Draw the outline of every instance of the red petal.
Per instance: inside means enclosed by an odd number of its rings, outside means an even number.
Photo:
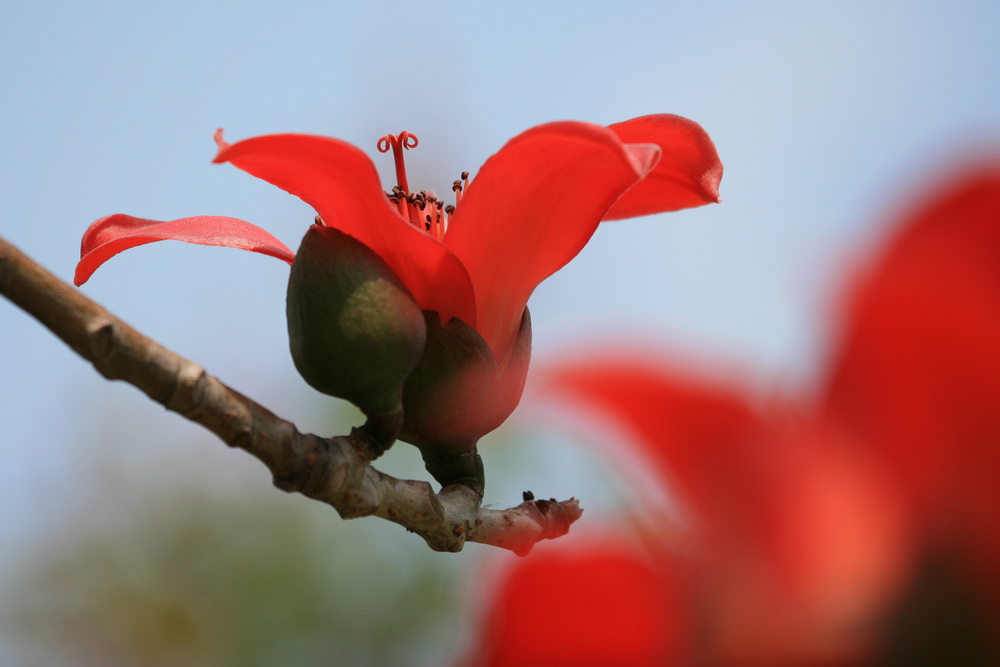
[[[81,244],[81,259],[77,266],[74,281],[76,285],[83,285],[100,265],[115,255],[132,247],[163,240],[174,240],[197,244],[238,248],[276,257],[291,264],[294,259],[294,253],[275,237],[259,227],[243,220],[218,216],[199,216],[164,222],[138,218],[122,214],[115,214],[94,222],[84,233]]]
[[[833,370],[827,398],[828,409],[868,443],[887,469],[904,482],[920,514],[936,521],[935,537],[950,546],[966,542],[1000,593],[1000,498],[995,489],[1000,463],[1000,235],[1000,161],[962,173],[910,215],[875,266],[858,286],[850,303],[848,324]]]
[[[911,545],[898,506],[879,472],[866,467],[862,458],[846,454],[838,435],[827,424],[794,418],[762,422],[737,393],[634,360],[579,363],[556,370],[546,390],[567,394],[588,411],[602,412],[637,438],[641,451],[671,485],[667,490],[688,502],[686,514],[693,539],[682,541],[697,573],[699,610],[707,615],[714,634],[702,647],[708,664],[854,664],[842,657],[856,647],[850,641],[831,645],[830,636],[852,636],[843,629],[864,626],[898,581]],[[611,457],[626,439],[608,443]]]
[[[736,496],[751,480],[757,454],[753,446],[764,424],[744,398],[733,390],[666,370],[639,357],[613,359],[605,356],[602,360],[563,365],[547,374],[546,390],[567,395],[588,408],[610,417],[629,430],[641,452],[657,469],[665,485],[676,481],[685,497],[702,516],[713,516],[717,498]]]
[[[467,267],[477,299],[477,330],[501,359],[517,329],[528,298],[538,284],[573,258],[584,246],[613,202],[647,172],[657,157],[655,147],[626,148],[610,130],[586,123],[564,122],[538,126],[515,137],[485,163],[468,188],[451,220],[445,243]]]
[[[641,666],[688,664],[684,657],[691,632],[688,610],[684,609],[676,575],[635,548],[629,548],[627,536],[616,535],[600,540],[583,541],[566,537],[556,544],[539,546],[530,556],[510,564],[510,568],[500,576],[500,587],[491,603],[489,615],[467,663],[468,667],[519,667],[525,665],[571,665],[578,667],[614,665]]]
[[[641,117],[609,126],[624,143],[654,143],[662,150],[662,158],[653,171],[620,198],[605,217],[607,221],[682,209],[719,202],[719,186],[723,173],[723,167],[711,138],[699,125],[688,119],[676,115],[660,114]]]
[[[256,137],[228,145],[217,134],[220,150],[214,161],[218,163],[227,162],[302,199],[318,212],[326,225],[350,235],[368,246],[388,264],[411,292],[422,309],[440,312],[443,321],[457,316],[471,326],[475,326],[475,299],[468,276],[458,259],[438,242],[403,219],[390,204],[382,189],[376,169],[370,159],[356,147],[336,139],[308,135],[285,134]]]

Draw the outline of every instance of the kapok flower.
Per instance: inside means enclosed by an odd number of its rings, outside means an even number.
[[[410,190],[402,154],[419,143],[408,131],[381,138],[378,148],[395,156],[396,186],[384,192],[373,162],[359,149],[338,139],[296,134],[266,135],[228,145],[218,131],[216,163],[228,162],[301,198],[319,213],[314,228],[336,230],[370,249],[429,319],[426,352],[415,373],[405,377],[415,389],[404,393],[403,437],[421,447],[442,446],[452,452],[474,451],[475,441],[504,421],[520,398],[531,343],[526,304],[535,286],[576,256],[602,221],[676,210],[717,201],[722,167],[711,139],[697,123],[674,115],[650,115],[606,127],[580,122],[557,122],[534,127],[513,138],[484,164],[472,180],[466,172],[452,185],[456,203],[447,206],[430,192]],[[127,248],[163,239],[242,248],[294,262],[293,254],[271,235],[252,224],[228,218],[189,218],[164,223],[115,214],[96,222],[85,232],[75,282],[81,285],[105,260]],[[463,348],[462,368],[470,357],[486,369],[497,391],[457,391],[436,369],[448,365],[448,350]]]

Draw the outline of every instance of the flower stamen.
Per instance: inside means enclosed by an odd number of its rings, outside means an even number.
[[[419,141],[417,137],[409,132],[404,131],[396,135],[386,135],[379,139],[377,143],[377,149],[381,152],[385,153],[392,149],[398,186],[405,192],[409,192],[409,186],[407,181],[403,156],[403,149],[407,149],[414,148],[419,145]]]
[[[465,188],[467,188],[469,184],[469,172],[463,171],[460,176],[460,179],[453,181],[452,189],[455,194],[456,201],[456,205],[460,202]]]
[[[416,136],[404,131],[397,135],[387,135],[380,138],[377,143],[377,149],[384,153],[392,149],[395,164],[397,183],[387,195],[391,203],[395,205],[400,215],[414,226],[426,232],[439,241],[443,241],[450,217],[455,211],[455,205],[446,205],[433,194],[427,191],[411,193],[406,176],[402,150],[416,147],[419,142]],[[465,188],[469,186],[469,172],[465,171],[461,174],[460,179],[453,182],[452,189],[455,194],[457,205]]]

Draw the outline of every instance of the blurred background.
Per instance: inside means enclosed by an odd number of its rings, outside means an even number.
[[[849,265],[885,232],[882,223],[907,202],[908,184],[930,178],[958,156],[1000,139],[1000,6],[993,2],[686,3],[651,2],[585,3],[289,2],[5,3],[0,11],[0,151],[0,234],[67,281],[71,280],[83,231],[92,220],[117,212],[164,220],[199,214],[229,215],[257,222],[294,249],[314,214],[299,201],[228,166],[212,165],[214,129],[224,127],[230,141],[265,133],[302,132],[338,136],[371,152],[389,185],[392,160],[375,152],[377,137],[406,129],[420,137],[420,147],[407,156],[411,185],[444,191],[463,169],[472,172],[510,137],[541,122],[568,118],[606,124],[649,113],[672,112],[697,120],[714,138],[725,168],[722,205],[604,225],[577,259],[542,285],[531,300],[536,368],[596,339],[613,348],[616,334],[653,342],[683,364],[734,373],[758,396],[808,389],[823,366],[833,306]],[[330,508],[273,490],[264,467],[151,402],[131,386],[105,381],[36,322],[3,300],[0,319],[0,664],[441,665],[469,642],[466,603],[477,595],[473,573],[490,551],[473,545],[460,555],[432,554],[420,540],[383,521],[342,522]],[[234,250],[164,243],[133,250],[107,263],[82,290],[119,316],[307,431],[342,434],[359,421],[354,411],[308,389],[290,364],[284,318],[285,264]],[[615,512],[628,485],[600,474],[601,464],[561,428],[539,424],[530,394],[511,422],[481,444],[489,479],[486,502],[509,507],[529,488],[542,497],[582,497],[589,518]],[[391,474],[425,478],[415,450],[401,443],[379,465]]]

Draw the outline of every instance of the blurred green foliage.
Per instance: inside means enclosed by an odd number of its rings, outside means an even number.
[[[0,657],[18,664],[100,666],[431,665],[448,663],[463,629],[456,593],[476,555],[455,556],[431,552],[421,540],[382,520],[341,521],[332,508],[272,489],[251,458],[211,442],[169,443],[170,434],[129,443],[127,417],[109,425],[118,435],[88,450],[89,461],[77,506],[65,509],[15,567],[0,609]],[[403,466],[419,466],[419,455],[398,445]]]

